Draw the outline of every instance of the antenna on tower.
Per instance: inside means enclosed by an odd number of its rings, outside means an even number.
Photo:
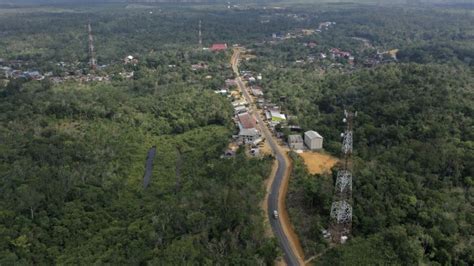
[[[351,165],[350,161],[353,150],[353,119],[357,116],[357,112],[354,113],[344,110],[344,117],[342,121],[347,125],[344,133],[341,133],[342,141],[342,149],[341,149],[344,162],[342,169],[338,171],[335,185],[334,198],[331,208],[330,219],[331,217],[330,230],[332,241],[336,243],[343,243],[347,240],[351,230],[352,222],[352,208],[351,204],[352,200],[352,174],[350,170]]]
[[[95,57],[95,54],[93,40],[92,29],[90,20],[89,19],[88,26],[88,31],[89,49],[89,62],[90,68],[91,70],[95,70],[97,65]]]
[[[202,48],[202,33],[201,20],[199,20],[199,34],[198,32],[199,36],[199,47]]]

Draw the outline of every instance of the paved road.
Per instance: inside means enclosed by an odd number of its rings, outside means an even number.
[[[279,242],[280,246],[284,253],[285,262],[289,265],[298,265],[300,264],[294,250],[292,248],[287,236],[284,231],[281,224],[280,219],[275,219],[273,216],[273,210],[279,210],[279,193],[286,171],[289,166],[284,156],[285,156],[281,151],[271,133],[264,123],[256,108],[254,103],[240,77],[237,66],[238,54],[233,59],[233,69],[237,77],[236,79],[237,83],[250,107],[250,110],[254,113],[261,131],[268,142],[278,163],[278,166],[274,180],[272,184],[268,200],[268,217],[273,231]],[[279,213],[283,213],[280,210]]]

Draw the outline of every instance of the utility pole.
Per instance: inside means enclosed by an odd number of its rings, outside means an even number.
[[[345,243],[351,231],[352,221],[352,188],[351,157],[353,149],[353,119],[357,116],[357,112],[354,113],[344,110],[345,117],[343,121],[346,125],[345,132],[341,134],[342,139],[342,147],[343,165],[342,169],[338,171],[336,180],[332,206],[331,205],[330,222],[330,226],[329,230],[331,235],[331,238],[334,243]]]
[[[199,20],[199,33],[198,31],[199,39],[199,47],[201,50],[202,46],[202,32],[201,28],[202,30],[201,26],[202,22],[201,24],[201,20]]]
[[[92,70],[96,70],[97,63],[95,58],[95,54],[93,40],[92,29],[90,21],[88,23],[88,35],[89,53],[89,61],[90,69]]]

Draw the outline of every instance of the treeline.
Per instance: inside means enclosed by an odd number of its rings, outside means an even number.
[[[304,23],[284,16],[275,17],[266,24],[261,22],[273,12],[262,10],[249,10],[243,11],[218,8],[211,10],[203,10],[191,7],[182,8],[177,6],[168,5],[145,8],[128,8],[124,5],[94,5],[90,7],[71,5],[60,6],[65,12],[57,12],[53,7],[49,13],[47,7],[42,7],[41,12],[33,12],[21,13],[21,9],[16,13],[2,15],[0,19],[0,58],[33,61],[33,66],[43,66],[50,63],[55,64],[61,62],[73,63],[78,62],[88,62],[88,34],[86,25],[90,20],[92,28],[97,59],[99,64],[109,64],[120,60],[127,55],[134,54],[143,56],[153,52],[179,48],[198,48],[198,23],[202,20],[202,38],[204,47],[208,47],[215,43],[242,44],[255,42],[271,36],[272,32],[284,31],[296,28]],[[247,19],[242,21],[242,15]]]

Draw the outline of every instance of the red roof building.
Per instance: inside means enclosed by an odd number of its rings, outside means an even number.
[[[248,129],[255,128],[256,126],[256,122],[254,118],[248,113],[243,113],[238,115],[239,125],[240,128],[243,129]]]
[[[227,49],[227,44],[225,43],[221,44],[217,43],[218,44],[213,44],[211,47],[211,51],[223,51]]]

